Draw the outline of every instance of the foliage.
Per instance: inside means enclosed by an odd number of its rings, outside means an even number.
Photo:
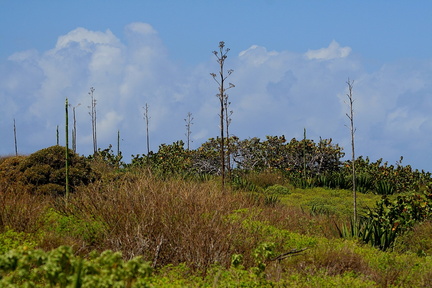
[[[421,194],[413,193],[399,196],[393,201],[384,195],[381,200],[377,202],[376,207],[368,211],[365,216],[361,217],[358,223],[351,221],[349,227],[345,226],[337,227],[342,238],[354,237],[359,238],[362,242],[370,244],[384,251],[393,248],[397,237],[410,230],[415,224],[431,218],[432,214],[432,194],[424,193]]]
[[[164,177],[176,175],[183,174],[187,173],[191,168],[190,159],[190,152],[184,148],[184,142],[180,140],[169,145],[163,144],[159,146],[159,149],[157,153],[151,152],[147,155],[139,155],[133,156],[131,164],[132,167],[148,167],[157,175]]]
[[[107,181],[93,181],[85,185],[78,185],[66,203],[61,199],[23,191],[21,167],[29,156],[3,158],[0,165],[0,229],[0,250],[14,263],[22,263],[27,259],[34,261],[14,270],[0,270],[0,287],[88,286],[151,287],[348,287],[426,287],[432,280],[432,262],[429,256],[432,251],[430,237],[431,205],[430,178],[427,173],[413,171],[400,165],[390,168],[385,165],[360,160],[361,171],[357,176],[360,191],[358,197],[360,221],[335,227],[334,223],[346,222],[351,213],[352,201],[349,183],[351,170],[349,162],[341,163],[331,171],[308,164],[317,146],[307,139],[293,142],[293,150],[288,155],[288,144],[281,136],[261,142],[257,139],[250,146],[256,155],[269,155],[270,161],[236,162],[230,187],[222,194],[214,178],[218,178],[218,139],[212,139],[196,150],[187,151],[181,141],[168,145],[161,145],[158,152],[133,158],[134,164],[125,165],[120,174],[111,150],[107,150],[101,161],[86,161],[92,171],[103,172],[95,168],[101,163],[106,163],[103,173],[116,174]],[[131,266],[154,272],[143,276],[130,276],[127,264],[139,254],[141,258]],[[308,247],[301,255],[284,258],[279,256]],[[71,246],[76,253],[68,252],[67,248],[60,251],[56,248],[65,245]],[[20,180],[16,182],[4,182],[7,176]],[[396,187],[408,189],[398,194]],[[378,177],[377,171],[388,173]],[[48,251],[32,250],[39,247]],[[290,163],[286,159],[298,159]],[[372,245],[359,245],[364,242]]]
[[[19,185],[23,185],[25,190],[40,194],[57,195],[65,193],[65,187],[66,183],[65,178],[65,148],[60,146],[52,146],[38,151],[26,157],[14,157],[3,162],[0,166],[0,177],[7,182],[19,182]],[[81,185],[86,185],[94,181],[97,177],[84,157],[81,157],[69,150],[70,156],[69,183],[72,192],[77,187]]]
[[[257,183],[257,176],[267,172],[269,176],[277,175],[284,178],[281,184],[288,181],[295,186],[303,189],[315,187],[325,187],[333,189],[352,189],[352,168],[351,161],[342,162],[341,159],[344,155],[341,148],[330,139],[321,139],[317,144],[313,140],[307,139],[286,141],[285,136],[267,136],[265,141],[255,138],[241,140],[235,136],[229,137],[231,160],[225,163],[233,163],[231,181],[235,187],[247,186],[246,181],[264,189],[268,186],[273,184],[274,178],[269,179],[268,184]],[[210,175],[214,176],[221,175],[220,138],[211,138],[195,150],[185,150],[183,141],[177,141],[170,145],[161,144],[157,153],[151,152],[147,155],[139,155],[133,156],[132,163],[127,167],[148,167],[156,174],[164,177],[175,175],[201,175]],[[355,160],[356,170],[356,190],[361,193],[372,192],[379,195],[389,195],[411,191],[418,191],[427,188],[432,182],[431,173],[417,170],[413,171],[410,166],[402,166],[402,160],[395,166],[382,163],[382,159],[373,162],[360,156]],[[244,177],[246,182],[240,183]]]
[[[97,152],[92,155],[88,155],[88,159],[93,160],[98,160],[103,162],[114,168],[122,168],[126,164],[122,161],[123,157],[121,151],[119,151],[119,154],[115,155],[112,149],[112,145],[110,144],[108,148],[101,150],[101,148],[98,148]]]
[[[415,223],[426,220],[432,216],[432,194],[426,193],[412,193],[410,194],[397,196],[397,197],[394,201],[390,201],[389,198],[384,196],[377,204],[375,209],[371,209],[368,213],[368,216],[383,225],[391,226],[391,229],[398,231],[403,231],[412,227]]]
[[[74,256],[71,247],[62,246],[49,252],[44,252],[40,250],[30,250],[26,247],[16,250],[12,250],[0,256],[0,283],[2,287],[39,287],[43,286],[58,287],[103,287],[149,287],[146,280],[152,275],[152,270],[148,262],[143,261],[141,257],[137,257],[128,261],[123,261],[120,253],[115,253],[111,251],[106,251],[101,254],[93,253],[88,259],[84,259]]]
[[[61,237],[68,237],[79,238],[83,240],[88,245],[93,245],[99,241],[104,236],[105,226],[103,222],[95,220],[84,220],[77,217],[73,215],[64,215],[53,209],[49,209],[44,217],[44,221],[48,232],[53,232],[57,235]]]
[[[34,234],[23,232],[18,232],[13,230],[8,227],[6,227],[4,232],[0,234],[0,255],[5,253],[10,250],[15,249],[19,247],[23,247],[32,248],[36,247],[37,242],[35,238]]]
[[[411,230],[408,231],[399,237],[394,249],[400,253],[411,253],[415,254],[419,256],[432,256],[432,238],[429,236],[432,235],[432,224],[431,220],[427,220],[427,221],[416,223]]]
[[[337,145],[333,145],[331,140],[326,140],[320,139],[320,142],[316,144],[313,140],[305,139],[300,141],[293,139],[287,143],[284,136],[267,136],[265,142],[257,138],[242,140],[234,137],[234,150],[233,154],[234,160],[240,169],[260,171],[270,168],[277,169],[281,171],[302,173],[306,172],[307,175],[312,176],[319,175],[325,171],[329,172],[338,170],[341,163],[340,160],[344,155],[341,148]]]
[[[276,194],[283,195],[287,195],[291,193],[289,188],[285,186],[279,184],[275,184],[275,185],[270,186],[266,188],[265,192],[269,194]]]
[[[423,171],[413,170],[410,165],[404,166],[402,164],[402,156],[396,165],[389,165],[381,159],[380,159],[375,162],[371,162],[368,157],[364,158],[360,156],[355,160],[355,165],[357,173],[362,175],[362,177],[367,177],[364,182],[368,184],[362,184],[360,180],[360,189],[363,185],[363,190],[359,190],[360,192],[373,191],[377,194],[382,195],[389,195],[406,192],[415,191],[419,191],[428,186],[431,181],[431,173]],[[351,162],[347,161],[344,166],[344,173],[349,175],[351,168]]]
[[[220,145],[220,138],[215,139],[211,137],[207,142],[203,143],[197,150],[192,151],[191,158],[191,162],[192,167],[191,168],[193,172],[201,175],[202,174],[220,175],[221,171],[221,161],[219,149]],[[230,141],[231,144],[231,138]]]
[[[26,158],[26,156],[10,156],[12,157],[7,157],[3,158],[0,164],[0,179],[7,180],[6,182],[16,183],[20,181],[21,181],[21,177],[20,168],[23,162]]]
[[[321,140],[316,144],[311,140],[304,139],[300,141],[293,139],[287,144],[284,136],[268,136],[264,142],[257,138],[242,140],[234,136],[228,139],[233,161],[226,161],[226,163],[235,163],[234,168],[243,173],[252,172],[262,172],[268,170],[280,171],[293,176],[304,175],[304,167],[309,176],[319,175],[325,172],[337,171],[341,163],[340,158],[344,155],[339,145],[333,145],[331,140]],[[157,153],[151,152],[147,155],[133,155],[131,166],[147,166],[159,173],[171,175],[180,173],[221,175],[220,138],[211,138],[195,150],[185,150],[183,141],[177,141],[170,145],[161,144]]]

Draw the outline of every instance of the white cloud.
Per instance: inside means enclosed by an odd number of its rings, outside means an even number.
[[[337,42],[333,40],[329,45],[327,48],[323,48],[316,50],[310,50],[304,54],[309,59],[328,60],[338,58],[343,58],[348,57],[351,51],[351,47],[340,47],[340,46]]]
[[[133,22],[135,23],[132,23],[127,26],[127,29],[136,33],[145,34],[149,34],[153,35],[158,33],[157,32],[150,24],[138,22]]]
[[[102,44],[109,45],[117,44],[120,42],[113,34],[109,29],[104,32],[96,31],[90,31],[81,27],[74,30],[63,36],[60,36],[57,42],[53,52],[59,51],[59,50],[67,48],[74,44],[78,44],[80,49],[86,51],[91,52],[94,45]]]
[[[126,41],[121,41],[110,31],[90,31],[84,28],[78,28],[60,37],[54,49],[39,52],[33,51],[16,52],[0,65],[0,99],[5,105],[0,106],[0,139],[10,138],[11,123],[15,117],[18,125],[19,149],[25,154],[56,143],[56,125],[64,126],[64,101],[67,96],[73,106],[81,104],[77,109],[78,152],[87,155],[91,153],[91,122],[88,114],[90,102],[89,89],[94,86],[98,117],[98,144],[103,149],[116,142],[117,130],[121,133],[123,154],[128,157],[132,154],[145,153],[145,124],[142,107],[149,103],[151,149],[156,150],[158,145],[186,138],[184,117],[191,111],[195,120],[192,129],[193,147],[197,147],[209,137],[216,137],[219,131],[217,85],[208,73],[218,71],[216,59],[209,53],[209,60],[190,69],[182,67],[170,60],[168,51],[152,26],[144,23],[133,23],[125,27]],[[289,51],[270,51],[260,45],[253,45],[236,55],[229,52],[225,67],[235,71],[227,80],[237,86],[227,91],[233,109],[231,132],[242,138],[284,134],[288,138],[303,138],[303,128],[307,129],[308,137],[318,140],[320,136],[324,138],[333,138],[334,142],[349,147],[349,131],[347,127],[346,83],[348,77],[354,80],[356,138],[359,155],[369,155],[372,159],[381,157],[393,164],[401,155],[421,168],[432,170],[432,156],[427,156],[432,142],[432,82],[432,61],[390,63],[373,72],[365,72],[361,62],[350,54],[352,48],[342,47],[334,40],[328,47],[297,54]],[[0,154],[7,154],[14,150],[12,144],[0,146]]]

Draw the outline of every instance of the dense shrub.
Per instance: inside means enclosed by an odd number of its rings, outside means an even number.
[[[390,200],[387,196],[383,196],[381,200],[376,203],[376,207],[369,209],[366,214],[361,217],[358,223],[351,222],[349,226],[344,225],[338,228],[341,237],[348,238],[355,237],[366,243],[370,244],[384,251],[394,248],[395,243],[397,238],[412,230],[411,229],[423,221],[430,220],[432,216],[432,194],[426,193],[413,193],[399,196],[394,200]]]
[[[293,139],[287,143],[284,136],[267,136],[265,141],[255,138],[242,140],[234,136],[229,138],[226,156],[230,154],[232,166],[225,169],[241,171],[243,173],[270,171],[284,173],[294,178],[311,177],[340,170],[341,163],[340,159],[345,155],[339,145],[333,145],[331,140],[320,139],[319,144],[306,138],[300,141]],[[147,155],[132,155],[132,161],[129,167],[150,167],[154,173],[165,176],[182,174],[205,175],[221,175],[220,138],[211,138],[195,150],[185,150],[183,141],[177,141],[170,145],[163,144],[159,146],[158,152],[151,152]]]
[[[284,136],[267,136],[265,141],[261,141],[259,138],[255,138],[243,140],[236,138],[233,139],[233,159],[240,169],[259,171],[271,168],[289,172],[295,172],[310,176],[318,175],[324,172],[338,171],[342,162],[340,160],[344,155],[342,148],[337,145],[332,144],[332,140],[322,139],[317,143],[309,139],[304,139],[300,141],[294,138],[288,143]]]
[[[88,159],[93,160],[100,161],[104,163],[113,168],[121,168],[125,166],[126,164],[121,160],[123,159],[122,152],[120,151],[116,154],[115,155],[112,149],[112,145],[110,144],[108,148],[104,149],[99,148],[97,152],[94,154],[87,157]]]
[[[402,166],[402,156],[396,165],[390,165],[381,159],[379,159],[372,163],[368,157],[364,158],[360,156],[355,161],[356,170],[359,175],[356,181],[360,184],[358,188],[360,192],[366,192],[371,191],[380,195],[388,195],[407,192],[424,190],[430,184],[432,180],[430,172],[415,170],[414,171],[410,165]],[[352,170],[352,165],[351,161],[347,161],[343,167],[343,173],[348,176]]]
[[[418,223],[414,226],[412,230],[399,237],[397,242],[395,244],[395,250],[400,253],[404,253],[408,252],[417,254],[419,256],[432,256],[432,240],[430,236],[432,235],[432,224],[431,220]]]
[[[38,151],[28,156],[21,156],[11,157],[3,161],[0,165],[0,178],[6,183],[23,186],[25,190],[36,193],[57,195],[65,193],[66,164],[65,159],[65,148],[60,146],[52,146]],[[83,157],[76,154],[69,150],[69,177],[70,191],[73,192],[77,186],[89,184],[97,178],[96,173],[92,170],[88,161]]]
[[[3,287],[148,287],[147,282],[152,273],[152,270],[148,262],[143,261],[141,257],[137,257],[126,262],[122,260],[121,254],[110,251],[106,251],[100,254],[94,253],[88,259],[82,259],[74,255],[70,247],[63,246],[49,252],[45,252],[40,250],[28,250],[28,246],[20,250],[12,250],[0,256],[0,286]]]

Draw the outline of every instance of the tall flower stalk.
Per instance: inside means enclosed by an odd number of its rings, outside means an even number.
[[[226,75],[224,70],[224,66],[227,55],[227,53],[231,50],[228,48],[225,49],[225,44],[222,40],[219,44],[219,51],[213,51],[213,53],[216,57],[219,64],[220,69],[218,74],[214,73],[209,73],[211,75],[218,85],[219,91],[216,95],[218,97],[220,104],[220,115],[219,113],[220,121],[220,149],[221,167],[222,187],[226,186],[225,185],[226,155],[225,154],[226,147],[225,146],[225,131],[228,131],[228,128],[230,121],[227,110],[229,104],[228,100],[228,96],[225,91],[236,86],[230,82],[226,88],[225,82],[228,77],[233,73],[232,69],[228,70]],[[228,157],[230,157],[228,149]]]
[[[96,127],[97,121],[96,104],[96,100],[94,97],[94,93],[95,89],[92,87],[91,86],[89,94],[91,98],[91,106],[89,106],[90,110],[89,115],[90,113],[92,124],[92,130],[93,146],[93,150],[95,156],[97,153],[97,125]]]
[[[69,193],[69,136],[68,117],[68,109],[69,103],[68,105],[68,100],[66,97],[65,106],[65,130],[66,146],[65,157],[66,161],[65,170],[66,177],[65,175],[66,188],[65,186],[66,193],[65,195],[66,199],[68,199]]]
[[[352,181],[353,201],[354,219],[354,223],[357,223],[357,204],[356,185],[356,181],[355,158],[355,133],[356,129],[354,126],[354,111],[353,106],[354,102],[353,93],[353,87],[354,81],[350,81],[349,78],[346,83],[347,83],[348,87],[348,91],[347,95],[349,108],[349,113],[346,113],[347,118],[348,117],[350,125],[349,128],[350,128],[351,140],[352,163]]]

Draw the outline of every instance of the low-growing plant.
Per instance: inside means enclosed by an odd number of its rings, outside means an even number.
[[[265,189],[265,193],[271,194],[282,195],[289,195],[291,192],[289,188],[285,186],[279,184],[275,184],[275,185],[270,186]]]
[[[397,237],[410,230],[414,225],[431,217],[432,215],[432,205],[431,207],[432,194],[418,194],[415,193],[407,195],[399,196],[394,201],[390,201],[388,197],[384,196],[380,201],[378,201],[375,208],[371,209],[362,217],[356,222],[352,220],[347,227],[344,223],[341,227],[336,225],[340,235],[342,238],[354,237],[379,249],[385,251],[393,248]]]
[[[261,190],[263,188],[260,188],[256,185],[250,181],[246,179],[246,178],[239,175],[234,175],[232,178],[231,182],[231,186],[235,189],[239,189],[249,191],[257,192]]]
[[[366,193],[371,190],[373,189],[373,180],[369,174],[364,173],[360,173],[356,175],[356,188],[358,192],[362,193]]]
[[[23,191],[15,186],[5,187],[5,191],[0,188],[0,231],[11,229],[17,232],[36,233],[43,225],[41,219],[49,205],[49,199],[48,199],[42,195],[36,195]]]
[[[271,186],[276,185],[283,185],[286,180],[285,179],[282,173],[274,169],[270,169],[259,172],[254,172],[246,173],[242,175],[248,182],[262,189],[265,189]]]
[[[281,202],[281,201],[278,195],[277,194],[265,193],[264,196],[264,205],[269,206],[275,207],[275,206]]]
[[[432,256],[432,238],[429,236],[432,235],[432,223],[430,219],[426,221],[415,224],[411,230],[407,232],[400,236],[395,244],[395,251],[402,253],[413,253],[419,256]]]
[[[148,262],[143,261],[141,257],[137,257],[128,261],[123,260],[120,253],[115,253],[111,251],[106,251],[100,254],[94,252],[88,259],[83,259],[74,255],[72,249],[66,246],[63,246],[48,252],[44,252],[40,250],[31,250],[26,247],[16,250],[12,250],[0,256],[0,286],[5,287],[34,287],[38,286],[53,287],[148,287],[148,280],[152,273],[152,268]]]
[[[84,245],[92,246],[99,241],[104,235],[105,230],[105,226],[103,222],[93,219],[81,219],[73,215],[67,215],[61,214],[53,209],[49,209],[45,216],[45,224],[47,227],[47,231],[52,232],[62,237],[71,237],[76,239],[80,239],[86,244]]]
[[[265,243],[261,243],[254,249],[253,254],[253,256],[256,262],[256,268],[255,273],[259,276],[265,276],[265,271],[267,264],[265,263],[275,256],[275,244],[270,242],[263,242]]]
[[[394,186],[389,182],[385,180],[381,180],[381,181],[376,182],[375,186],[375,190],[376,194],[381,195],[393,195],[395,191]]]
[[[26,249],[32,249],[37,246],[38,239],[36,239],[35,234],[23,232],[18,232],[11,229],[9,227],[5,227],[0,235],[0,255],[5,253],[12,249],[16,249],[19,247],[26,247]]]

